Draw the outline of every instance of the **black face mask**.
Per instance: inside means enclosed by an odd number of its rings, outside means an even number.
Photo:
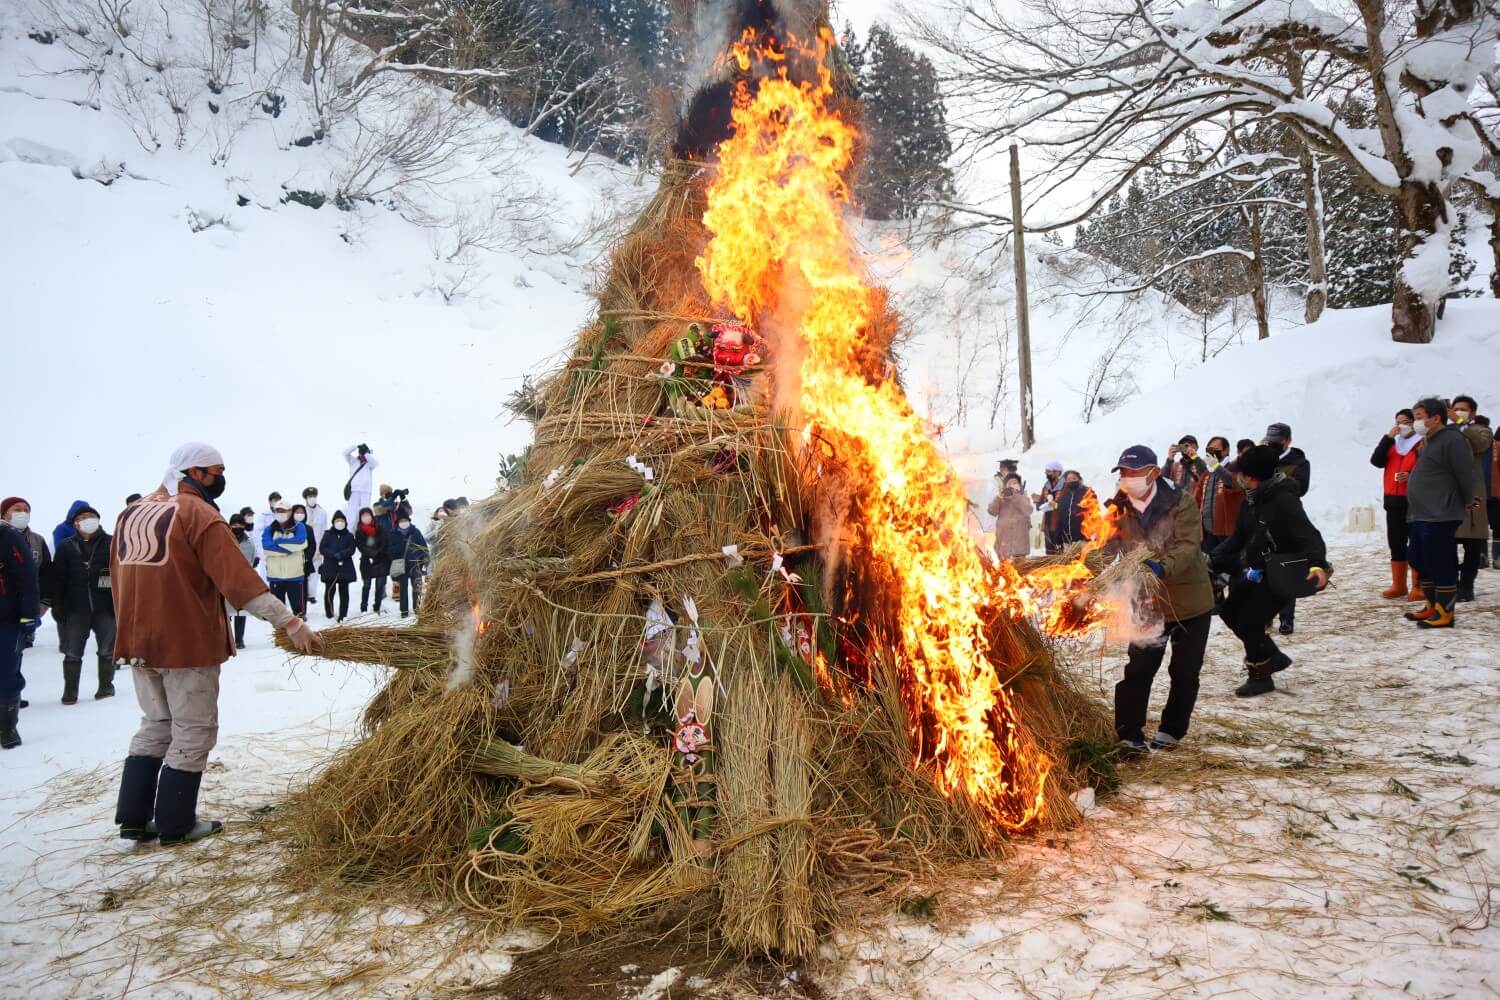
[[[226,485],[226,480],[224,474],[220,474],[214,477],[214,481],[210,484],[200,484],[205,496],[212,500],[218,498],[224,493]]]
[[[1217,449],[1213,450],[1210,450],[1209,454],[1217,461],[1222,462],[1228,453]]]

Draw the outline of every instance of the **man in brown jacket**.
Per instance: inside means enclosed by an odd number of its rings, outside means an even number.
[[[1189,491],[1176,489],[1162,477],[1155,453],[1143,444],[1126,449],[1114,470],[1119,474],[1119,491],[1108,503],[1117,510],[1116,535],[1100,551],[1105,560],[1116,551],[1144,545],[1152,552],[1145,565],[1163,583],[1158,608],[1165,620],[1165,635],[1156,641],[1130,643],[1124,675],[1115,688],[1115,726],[1121,755],[1134,756],[1148,752],[1144,731],[1152,683],[1164,659],[1168,641],[1171,645],[1170,688],[1158,731],[1151,739],[1149,749],[1172,750],[1186,736],[1197,693],[1215,602],[1205,556],[1201,553],[1202,523],[1198,506]]]
[[[163,845],[194,841],[221,831],[222,823],[197,820],[196,805],[203,771],[218,735],[219,665],[236,653],[224,602],[286,630],[296,649],[315,652],[322,644],[317,634],[275,598],[247,562],[214,501],[224,489],[224,463],[216,448],[191,442],[174,451],[160,489],[127,507],[118,519],[110,569],[117,621],[116,663],[130,666],[143,719],[125,761],[116,815],[124,839],[146,841],[159,836]]]

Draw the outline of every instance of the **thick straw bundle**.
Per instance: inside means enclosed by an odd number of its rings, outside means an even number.
[[[944,859],[1001,850],[991,825],[960,797],[944,798],[915,756],[899,672],[878,640],[836,643],[819,595],[840,595],[838,579],[793,589],[767,565],[773,553],[782,553],[810,581],[838,569],[820,566],[809,516],[819,484],[804,482],[782,427],[765,403],[729,411],[669,406],[669,386],[656,371],[688,323],[713,321],[693,264],[704,242],[702,186],[689,164],[675,164],[639,223],[615,250],[596,319],[581,332],[572,359],[537,389],[535,430],[522,487],[478,505],[442,530],[435,571],[414,629],[325,632],[329,656],[401,667],[365,716],[368,732],[313,781],[291,814],[307,863],[361,877],[395,879],[456,898],[504,926],[538,920],[572,934],[666,912],[706,921],[732,949],[806,957],[831,927],[928,874]],[[1065,824],[1076,816],[1067,795],[1087,776],[1070,766],[1070,743],[1108,740],[1102,708],[1073,689],[1028,623],[996,619],[989,638],[993,659],[1019,695],[1023,722],[1055,764],[1047,791],[1049,821]],[[677,682],[694,668],[681,652],[650,667],[642,642],[654,598],[674,614],[671,648],[701,650],[716,699],[704,760],[696,765],[672,751]],[[827,653],[821,677],[777,636],[794,609]],[[897,323],[889,314],[871,338],[884,344]],[[615,517],[607,510],[639,492],[634,509]],[[723,547],[734,546],[747,564],[737,569]],[[858,668],[845,672],[844,654],[858,654]],[[627,459],[652,468],[649,482]]]

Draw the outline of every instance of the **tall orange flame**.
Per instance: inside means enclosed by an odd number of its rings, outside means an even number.
[[[849,196],[844,179],[856,145],[857,131],[830,106],[834,91],[827,58],[833,41],[826,32],[801,54],[815,65],[811,82],[792,80],[786,54],[770,51],[749,34],[733,52],[740,69],[763,74],[757,86],[740,85],[732,114],[733,134],[718,147],[719,169],[710,183],[703,221],[712,238],[697,264],[709,297],[744,321],[796,333],[780,346],[800,353],[781,377],[792,381],[805,441],[819,440],[838,458],[845,481],[858,484],[858,500],[843,526],[852,558],[891,591],[895,634],[880,637],[896,650],[920,759],[931,762],[942,793],[967,797],[1006,830],[1026,828],[1041,816],[1050,761],[1023,732],[1015,705],[990,656],[982,610],[995,605],[996,571],[985,563],[967,531],[967,502],[961,481],[930,440],[923,423],[889,372],[870,372],[866,340],[880,307],[844,221]]]

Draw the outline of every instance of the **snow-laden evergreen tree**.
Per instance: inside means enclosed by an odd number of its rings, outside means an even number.
[[[887,27],[876,23],[863,47],[856,46],[850,64],[859,66],[858,87],[862,101],[866,140],[864,159],[854,190],[866,216],[876,219],[913,218],[924,204],[952,198],[953,180],[948,161],[953,153],[936,70],[926,57],[901,43]]]

